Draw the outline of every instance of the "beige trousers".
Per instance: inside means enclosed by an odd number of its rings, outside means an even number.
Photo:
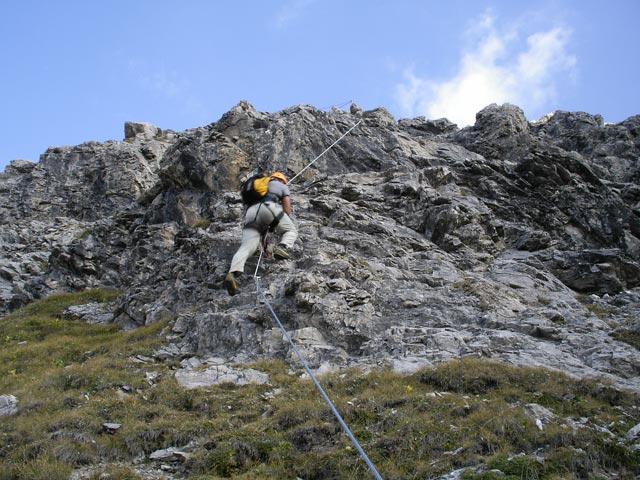
[[[248,258],[255,253],[260,244],[262,232],[267,228],[282,210],[281,206],[274,202],[264,202],[249,207],[246,212],[241,244],[234,256],[231,263],[230,272],[244,272],[244,267]],[[284,213],[274,231],[281,238],[278,243],[290,248],[292,247],[298,236],[297,230],[291,219],[287,214]]]

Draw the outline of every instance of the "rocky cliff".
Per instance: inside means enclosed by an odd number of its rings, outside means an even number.
[[[640,332],[640,115],[610,126],[598,115],[560,111],[528,123],[519,107],[490,105],[477,114],[475,126],[459,129],[447,120],[395,119],[383,108],[321,111],[305,104],[274,113],[258,112],[244,100],[214,123],[182,132],[165,131],[145,123],[126,123],[124,140],[47,149],[38,163],[14,160],[0,176],[0,311],[5,313],[49,293],[100,286],[124,292],[107,310],[88,305],[75,311],[88,320],[116,322],[127,328],[167,319],[173,328],[159,356],[175,359],[212,357],[241,362],[264,356],[290,358],[289,348],[258,295],[252,278],[258,257],[248,263],[241,293],[230,298],[220,284],[240,239],[243,208],[237,191],[241,180],[258,169],[279,169],[293,177],[359,120],[360,124],[291,184],[295,221],[301,233],[291,261],[277,263],[267,255],[258,272],[270,302],[312,366],[321,370],[351,365],[390,366],[398,371],[462,356],[485,356],[515,364],[551,367],[578,376],[604,376],[624,387],[640,390],[640,353],[627,340]]]

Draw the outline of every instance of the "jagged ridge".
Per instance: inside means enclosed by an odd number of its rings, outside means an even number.
[[[479,112],[475,126],[459,129],[446,120],[404,119],[397,122],[384,108],[352,114],[336,109],[326,112],[302,104],[276,113],[258,112],[244,100],[214,124],[177,133],[142,124],[127,123],[125,141],[48,149],[38,163],[13,161],[0,178],[2,229],[0,295],[4,312],[51,292],[103,286],[124,290],[111,314],[112,320],[130,328],[168,317],[174,325],[170,344],[161,354],[174,358],[214,355],[237,361],[290,354],[248,280],[239,296],[229,298],[219,284],[239,240],[242,209],[237,192],[240,180],[257,168],[278,168],[295,175],[361,117],[364,122],[302,175],[293,188],[294,216],[301,233],[292,261],[283,267],[266,260],[261,273],[274,305],[314,368],[333,368],[354,364],[391,365],[398,371],[465,355],[482,355],[518,364],[547,366],[580,376],[603,375],[626,387],[639,389],[640,356],[636,349],[611,337],[612,333],[638,332],[640,225],[639,149],[640,115],[615,125],[605,125],[598,115],[561,111],[530,124],[518,107],[492,105]]]

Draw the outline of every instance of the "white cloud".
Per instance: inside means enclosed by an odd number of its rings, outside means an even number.
[[[165,101],[170,101],[179,105],[183,111],[203,117],[206,111],[200,100],[194,95],[191,83],[185,76],[180,74],[174,70],[169,70],[162,65],[152,65],[148,62],[144,61],[130,60],[128,66],[129,71],[140,88],[147,94]]]
[[[278,11],[275,16],[275,27],[279,29],[283,29],[296,20],[305,13],[306,9],[316,1],[314,0],[288,0]]]
[[[184,92],[188,91],[188,83],[185,79],[181,79],[175,71],[169,71],[162,66],[152,66],[147,62],[143,62],[131,60],[129,63],[129,70],[135,77],[139,85],[147,91],[160,96],[173,99],[181,96]]]
[[[501,32],[495,27],[493,17],[486,15],[476,21],[468,33],[473,46],[462,51],[457,73],[453,77],[440,82],[415,75],[413,67],[404,71],[405,80],[396,87],[396,98],[402,110],[402,115],[411,116],[424,115],[429,118],[445,117],[462,127],[475,123],[475,114],[490,103],[512,103],[521,107],[525,112],[543,107],[555,98],[558,75],[572,72],[576,63],[575,57],[567,53],[570,31],[557,27],[531,34],[526,38],[526,42],[519,41],[521,36],[517,25],[508,31]]]

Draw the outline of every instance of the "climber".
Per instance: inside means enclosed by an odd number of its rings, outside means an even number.
[[[248,207],[245,214],[241,245],[233,256],[230,268],[224,279],[223,284],[230,295],[236,295],[238,288],[238,279],[244,272],[244,266],[246,261],[257,249],[264,234],[269,230],[281,236],[279,244],[273,248],[273,255],[276,260],[285,260],[290,258],[289,250],[297,239],[297,230],[290,217],[291,211],[290,191],[287,185],[287,179],[283,173],[277,171],[271,173],[266,194],[260,201]]]

